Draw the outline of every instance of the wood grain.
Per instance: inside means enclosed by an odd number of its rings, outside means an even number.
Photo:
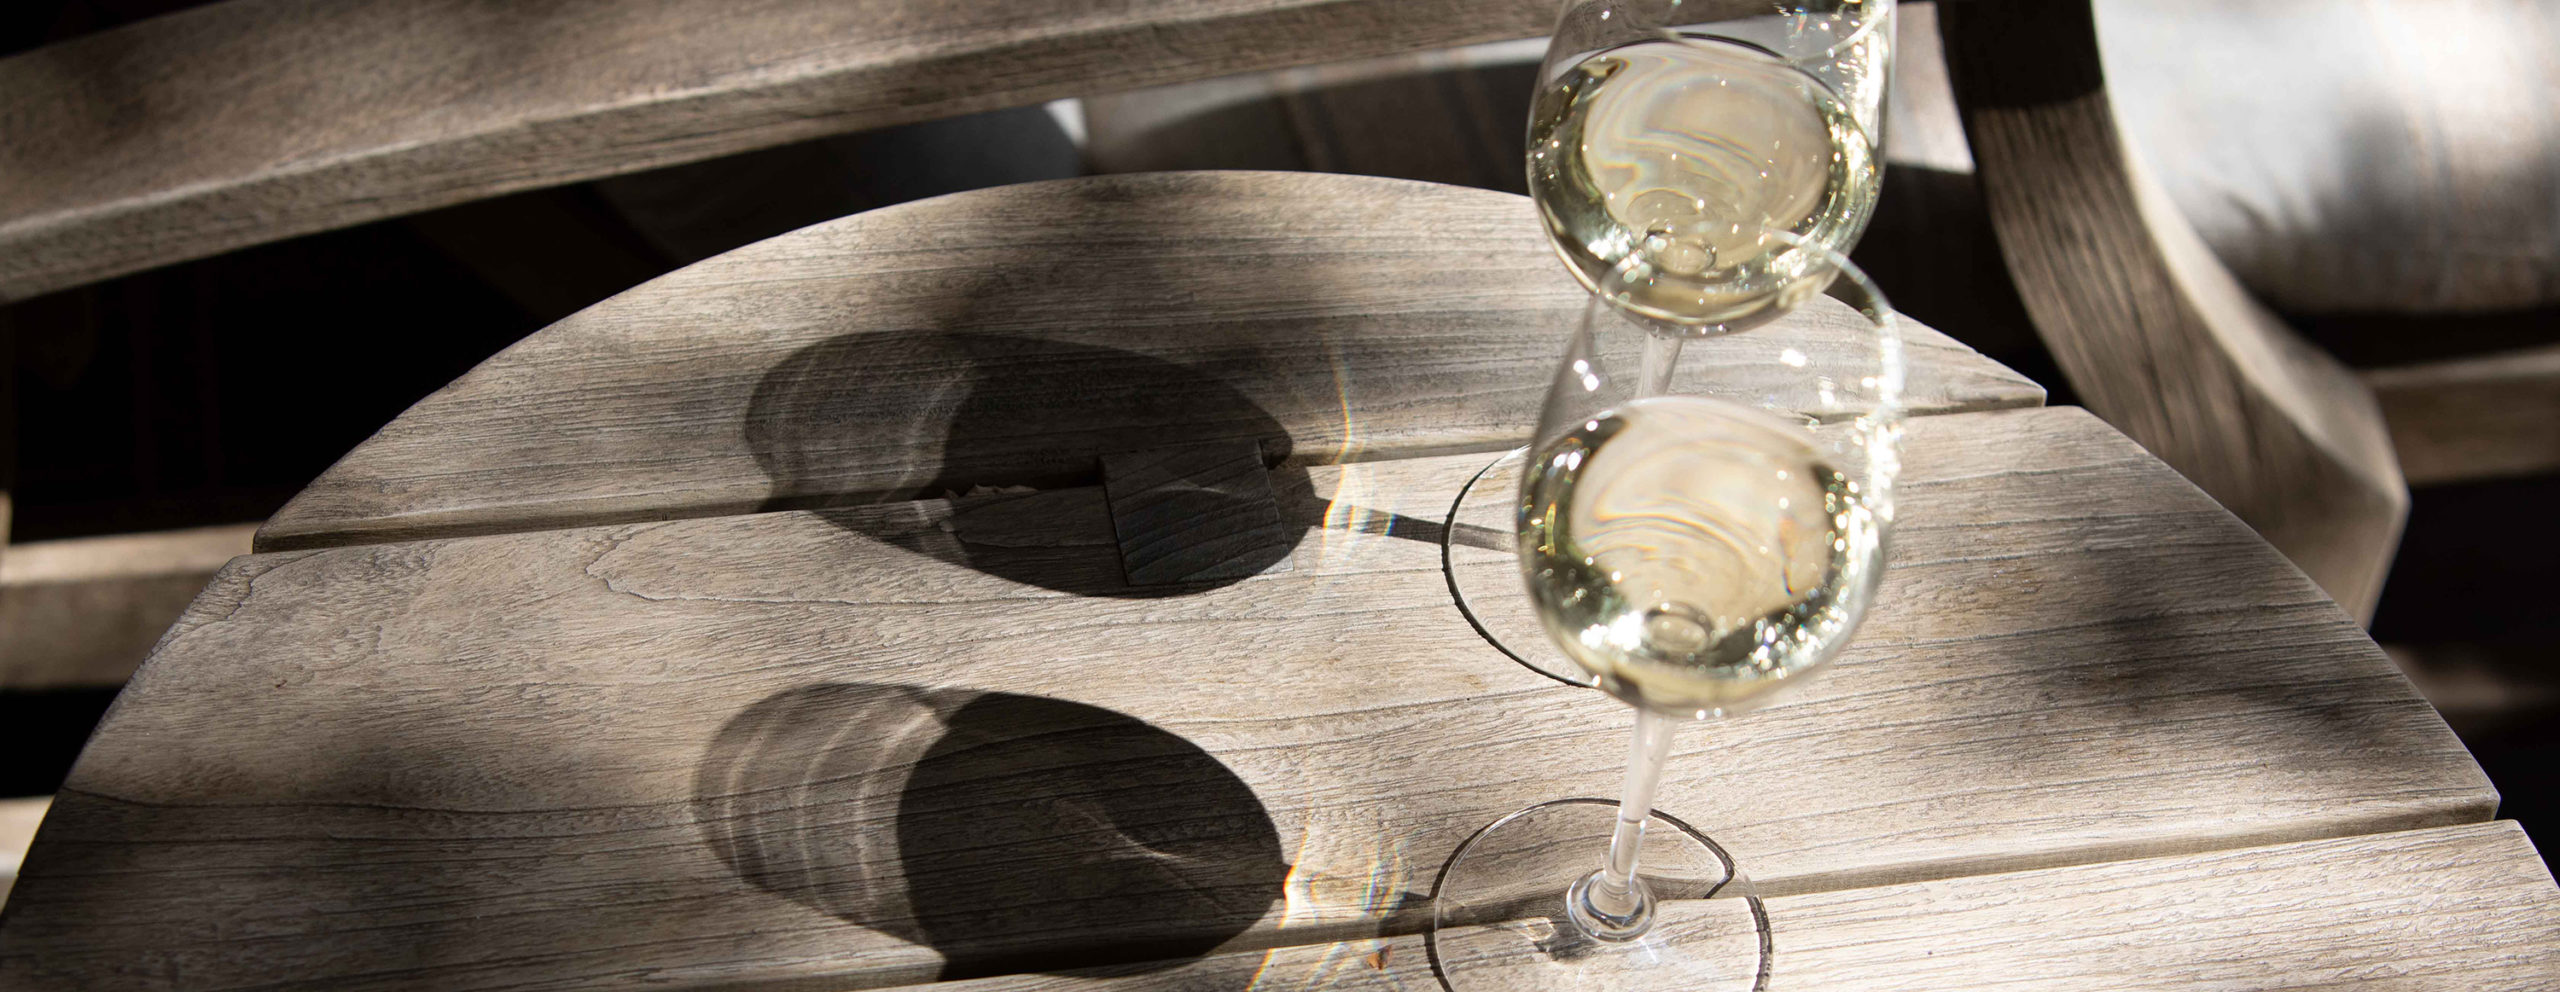
[[[249,552],[254,524],[188,530],[25,543],[12,547],[0,564],[0,688],[20,690],[122,684],[225,561]]]
[[[1234,438],[1260,440],[1269,459],[1301,465],[1511,447],[1526,439],[1565,333],[1587,299],[1549,250],[1526,198],[1364,177],[1269,173],[1196,173],[1093,178],[977,191],[861,214],[752,245],[647,283],[539,332],[412,408],[313,482],[260,532],[265,550],[903,498],[978,485],[1092,483],[1097,453]],[[1873,342],[1856,313],[1824,299],[1799,314],[1787,340],[1808,364],[1791,367],[1761,348],[1777,331],[1689,349],[1683,373],[1734,391],[1806,390],[1823,373],[1852,374]],[[2036,405],[2042,388],[1940,334],[1906,321],[1907,401],[1919,413]]]
[[[1524,134],[1545,37],[1237,75],[1085,98],[1086,159],[1094,172],[1115,173],[1209,169],[1264,169],[1342,173],[1420,180],[1525,194]]]
[[[0,59],[0,300],[14,299],[242,246],[526,189],[634,171],[858,129],[1243,71],[1543,34],[1555,13],[1546,0],[1134,0],[1036,0],[990,5],[894,0],[857,3],[786,0],[747,7],[699,0],[494,4],[471,0],[231,0]]]
[[[2365,371],[2362,379],[2376,394],[2401,465],[2412,485],[2531,475],[2560,470],[2560,345],[2499,354]]]
[[[1489,649],[1448,603],[1433,524],[1480,455],[1318,465],[1275,482],[1298,537],[1291,571],[1168,594],[1127,591],[1104,516],[1082,515],[1089,538],[1042,547],[972,544],[940,522],[994,496],[259,555],[227,567],[135,679],[71,775],[0,926],[0,983],[13,987],[571,987],[631,983],[861,986],[1174,957],[1410,931],[1439,859],[1491,817],[1533,801],[1611,788],[1629,718],[1618,703],[1532,675]],[[1913,421],[1892,573],[1864,630],[1833,671],[1767,711],[1684,734],[1660,805],[1713,828],[1773,896],[2483,820],[2497,798],[2458,742],[2344,613],[2212,501],[2083,411],[2060,409],[1949,415]],[[981,753],[1020,754],[1023,767],[973,765]]]
[[[2372,395],[2338,363],[2300,340],[2251,299],[2212,255],[2124,144],[2105,87],[2087,0],[1986,0],[1948,6],[1939,12],[1949,65],[1986,201],[2004,256],[2038,331],[2087,405],[2215,496],[2359,616],[2370,616],[2396,545],[2409,498]]]
[[[2254,992],[2316,988],[2524,992],[2549,988],[2560,973],[2560,911],[2550,874],[2517,824],[2503,822],[1777,898],[1767,901],[1775,947],[1771,988],[1859,992],[1957,992],[2010,987],[2097,992],[2203,989]],[[1216,956],[1140,974],[1020,975],[933,986],[939,992],[1237,992],[1247,989],[1406,990],[1436,986],[1421,937],[1346,941]]]
[[[0,560],[5,560],[13,516],[11,494],[15,491],[19,447],[17,405],[16,321],[6,312],[0,312],[0,355],[9,356],[0,362]]]
[[[1157,585],[1239,578],[1285,567],[1293,542],[1286,533],[1258,442],[1240,439],[1189,446],[1104,454],[1099,458],[1125,578],[1132,585]]]
[[[1547,39],[1537,37],[1456,48],[1413,52],[1201,80],[1082,99],[1087,127],[1086,160],[1095,171],[1110,173],[1204,169],[1267,169],[1319,171],[1413,179],[1525,193],[1523,121],[1527,120]],[[1896,7],[1883,157],[1891,164],[1970,175],[1973,170],[1939,44],[1935,0],[1898,0]]]

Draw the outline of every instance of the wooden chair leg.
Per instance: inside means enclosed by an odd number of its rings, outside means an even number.
[[[11,496],[15,489],[18,449],[15,338],[12,319],[6,314],[0,312],[0,558],[4,558],[10,534],[13,511]]]
[[[1977,0],[1942,6],[1941,27],[1949,67],[1987,208],[2011,276],[2042,339],[2087,406],[2183,473],[2282,551],[2350,612],[2369,621],[2406,515],[2408,494],[2372,393],[2339,363],[2306,344],[2246,294],[2126,148],[2107,98],[2090,0]]]

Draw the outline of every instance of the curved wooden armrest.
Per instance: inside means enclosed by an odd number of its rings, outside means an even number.
[[[2087,0],[1980,0],[1944,6],[1940,20],[1950,70],[1988,209],[2005,261],[2039,333],[2086,405],[2174,467],[2257,530],[2353,614],[2369,620],[2406,515],[2408,494],[2372,393],[2340,364],[2304,343],[2245,293],[2125,147],[2105,90],[2092,10]]]

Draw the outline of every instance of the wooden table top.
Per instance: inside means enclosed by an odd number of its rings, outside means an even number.
[[[915,203],[798,231],[657,279],[535,335],[413,409],[318,480],[194,603],[109,713],[42,828],[0,922],[0,988],[849,988],[960,981],[968,988],[1430,988],[1420,941],[1432,873],[1469,832],[1527,803],[1614,789],[1630,714],[1611,699],[1535,676],[1492,650],[1449,603],[1438,538],[1451,495],[1493,453],[1521,441],[1578,294],[1516,196],[1313,174],[1172,174],[1013,187]],[[2237,520],[2109,427],[1935,332],[1915,327],[1905,497],[1881,603],[1833,671],[1761,713],[1683,731],[1659,805],[1715,832],[1769,895],[1779,988],[1805,988],[2548,988],[2560,971],[2560,891],[2462,746],[2356,625]],[[1123,494],[1157,464],[1128,452],[1209,452],[1267,491],[1249,539],[1205,560],[1149,559],[1195,582],[1132,585]],[[1854,347],[1844,314],[1817,306],[1793,319],[1815,376]],[[1768,389],[1741,357],[1707,347],[1687,372]],[[1503,552],[1459,544],[1453,568],[1508,569]]]

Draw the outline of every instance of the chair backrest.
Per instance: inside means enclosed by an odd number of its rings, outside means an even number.
[[[2197,236],[2126,146],[2109,100],[2089,0],[1974,0],[1939,12],[1949,66],[1986,204],[2008,267],[2038,331],[2088,406],[2180,471],[2264,535],[2351,612],[2370,618],[2406,515],[2408,494],[2373,394],[2337,361],[2304,343],[2249,296]]]
[[[702,0],[576,0],[500,5],[473,0],[232,0],[0,59],[0,302],[245,246],[522,190],[647,169],[836,133],[1185,79],[1539,34],[1552,23],[1554,0],[1204,0],[839,3],[835,0],[791,0],[748,7]]]
[[[2464,0],[2100,0],[2093,6],[2117,117],[2186,219],[2255,295],[2286,314],[2462,314],[2560,305],[2560,99],[2560,5]]]
[[[748,5],[702,0],[228,0],[0,58],[0,304],[276,240],[532,189],[631,173],[825,136],[1166,82],[1320,61],[1541,34],[1552,22],[1554,0],[1012,0],[1002,2],[789,0]],[[208,570],[185,533],[101,540],[100,547],[140,541],[178,578],[103,570],[63,587],[82,591],[84,611],[0,607],[0,641],[18,664],[78,661],[46,644],[131,665],[141,654],[117,648],[119,634],[150,641],[173,615],[163,586],[190,591]],[[0,545],[7,535],[17,432],[10,347],[12,315],[0,311]],[[88,681],[112,683],[123,671],[84,663]],[[57,549],[52,558],[92,561],[84,544]]]

